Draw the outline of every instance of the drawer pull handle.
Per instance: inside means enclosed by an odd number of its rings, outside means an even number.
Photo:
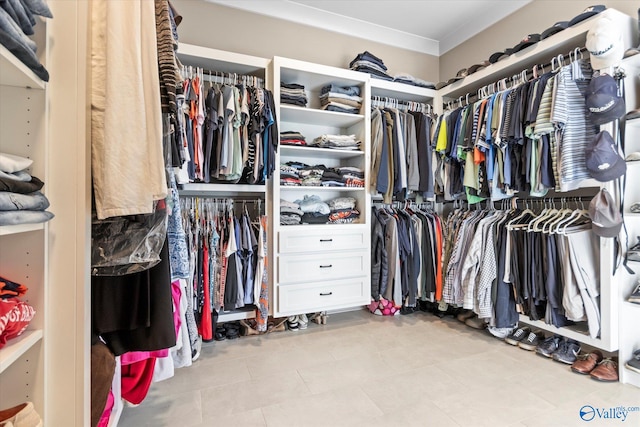
[[[318,295],[323,296],[328,296],[332,295],[332,292],[328,292],[326,293],[321,293]]]
[[[320,265],[319,268],[330,268],[333,266],[330,264],[328,265]]]
[[[320,242],[331,242],[334,240],[332,239],[320,239]]]

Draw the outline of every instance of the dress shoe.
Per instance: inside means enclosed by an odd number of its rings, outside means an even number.
[[[606,358],[599,363],[596,368],[592,370],[590,374],[591,378],[596,380],[604,382],[617,382],[619,378],[618,375],[618,366],[616,362],[610,358]]]
[[[594,350],[594,351],[590,353],[580,354],[577,356],[577,360],[572,364],[571,368],[573,372],[580,374],[586,375],[590,374],[593,370],[603,359],[602,353],[598,350]]]

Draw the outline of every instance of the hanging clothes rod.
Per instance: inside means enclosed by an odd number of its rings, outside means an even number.
[[[432,106],[429,104],[413,101],[402,100],[390,97],[372,96],[371,101],[372,107],[393,108],[400,109],[404,111],[409,111],[420,112],[426,114],[430,114],[432,110]]]
[[[260,88],[264,88],[264,80],[259,77],[251,75],[243,75],[235,73],[206,70],[200,67],[187,66],[183,66],[181,72],[183,78],[193,78],[197,76],[202,80],[212,83],[225,84],[242,84],[246,86],[251,86]]]

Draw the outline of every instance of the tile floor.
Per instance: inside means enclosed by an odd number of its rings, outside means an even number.
[[[568,366],[503,343],[487,333],[471,329],[451,317],[440,319],[430,314],[419,313],[391,318],[374,316],[364,310],[330,315],[327,325],[310,324],[306,331],[284,332],[205,344],[200,357],[191,367],[176,370],[175,378],[153,384],[146,400],[138,407],[125,409],[119,423],[120,427],[165,426],[195,427],[214,426],[436,426],[479,426],[504,427],[640,425],[640,412],[629,413],[626,421],[597,418],[589,422],[582,421],[578,413],[585,404],[601,410],[620,406],[640,407],[640,388],[616,383],[601,383],[571,372]]]

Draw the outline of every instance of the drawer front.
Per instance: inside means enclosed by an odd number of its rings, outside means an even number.
[[[354,251],[352,252],[337,252],[308,255],[280,255],[278,264],[279,283],[306,282],[328,280],[365,275],[368,273],[370,260],[370,253],[366,251]]]
[[[315,312],[333,309],[351,307],[368,304],[370,300],[369,283],[368,276],[349,279],[343,279],[331,281],[284,285],[277,285],[278,301],[278,310],[280,314],[285,315]]]
[[[339,230],[315,230],[311,231],[289,230],[279,232],[279,253],[285,253],[315,252],[322,251],[329,251],[366,248],[369,243],[369,236],[365,228],[344,226]]]

